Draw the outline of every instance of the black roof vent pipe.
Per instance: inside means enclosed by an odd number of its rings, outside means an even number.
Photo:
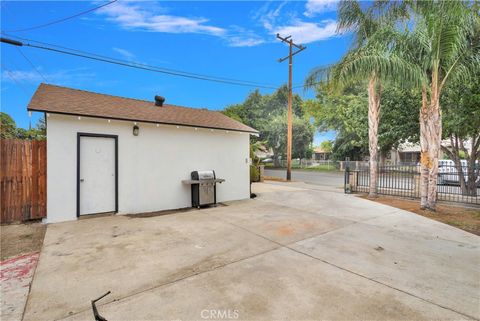
[[[163,106],[164,101],[165,103],[165,98],[161,96],[157,95],[155,97],[155,105],[158,106]]]

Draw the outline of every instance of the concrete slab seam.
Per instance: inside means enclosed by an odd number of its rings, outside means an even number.
[[[285,245],[276,241],[272,240],[267,237],[258,234],[243,227],[230,222],[225,222],[242,229],[257,236],[261,237],[278,245],[282,247],[306,256],[347,272],[368,280],[384,286],[389,288],[403,293],[416,298],[423,301],[436,306],[459,314],[471,319],[475,320],[479,320],[479,319],[464,313],[442,305],[421,297],[414,294],[387,284],[353,271],[330,262],[293,248],[289,246],[294,244],[335,231],[339,230],[343,228],[364,222],[354,222],[345,226],[322,233],[300,240],[289,243]],[[383,214],[384,216],[389,214]]]
[[[395,287],[384,283],[374,279],[340,266],[320,258],[314,256],[296,249],[286,246],[286,248],[298,253],[312,258],[322,262],[331,266],[342,270],[358,276],[389,288],[403,293],[416,298],[423,301],[436,306],[456,313],[473,320],[480,320],[477,318],[464,313],[442,305],[409,292]]]
[[[36,275],[36,271],[40,263],[40,262],[42,255],[44,245],[42,243],[42,247],[40,250],[38,260],[37,260],[31,280],[29,284],[29,286],[26,301],[25,299],[25,304],[23,308],[21,320],[23,320],[25,315],[26,309],[27,306],[30,298],[31,288],[32,290],[32,285],[35,279]],[[45,234],[46,236],[46,232],[45,230]]]
[[[319,214],[318,212],[300,208],[283,205],[264,200],[259,199],[255,199],[255,201],[261,202],[269,204],[273,204],[277,207],[285,208],[289,209],[293,209],[305,212],[311,214]],[[403,211],[403,210],[395,208],[392,209],[394,210],[385,213],[378,216],[373,217],[360,221],[354,221],[357,223],[361,223],[365,222],[382,217],[386,215],[395,214],[395,213]],[[348,220],[352,221],[353,220],[344,218],[344,220]],[[329,215],[324,215],[328,217],[334,217]],[[206,214],[210,214],[212,213],[208,213]]]
[[[277,247],[260,252],[253,255],[236,260],[202,271],[194,272],[193,274],[189,275],[167,282],[163,283],[135,292],[131,293],[120,298],[116,299],[100,304],[97,303],[97,308],[103,306],[110,304],[114,302],[119,302],[123,300],[155,289],[173,284],[199,275],[217,270],[233,264],[241,262],[255,257],[260,256],[273,251],[277,250],[283,246],[277,246]],[[89,309],[84,309],[65,316],[56,320],[63,320],[70,317],[91,310]]]

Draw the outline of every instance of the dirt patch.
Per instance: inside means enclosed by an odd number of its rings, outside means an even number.
[[[19,224],[3,225],[0,227],[1,231],[1,261],[27,253],[38,252],[41,250],[46,230],[46,225],[39,223],[30,223],[26,224]]]
[[[363,198],[412,212],[456,227],[471,233],[478,235],[480,235],[480,208],[473,208],[451,205],[441,204],[437,204],[437,209],[435,213],[427,210],[421,210],[420,207],[419,200],[400,199],[391,197],[386,197],[382,196],[375,198],[369,198],[366,196],[360,196]]]
[[[279,226],[276,231],[278,235],[282,236],[286,236],[293,235],[295,233],[295,229],[293,227],[289,226]]]

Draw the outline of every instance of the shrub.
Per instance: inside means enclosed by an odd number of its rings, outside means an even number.
[[[258,167],[254,165],[250,165],[250,182],[258,182],[260,179],[260,174],[259,169]]]

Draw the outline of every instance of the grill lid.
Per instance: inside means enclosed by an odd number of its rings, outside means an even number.
[[[200,170],[202,171],[197,171],[198,175],[198,179],[201,180],[208,180],[215,179],[215,175],[213,170]]]

